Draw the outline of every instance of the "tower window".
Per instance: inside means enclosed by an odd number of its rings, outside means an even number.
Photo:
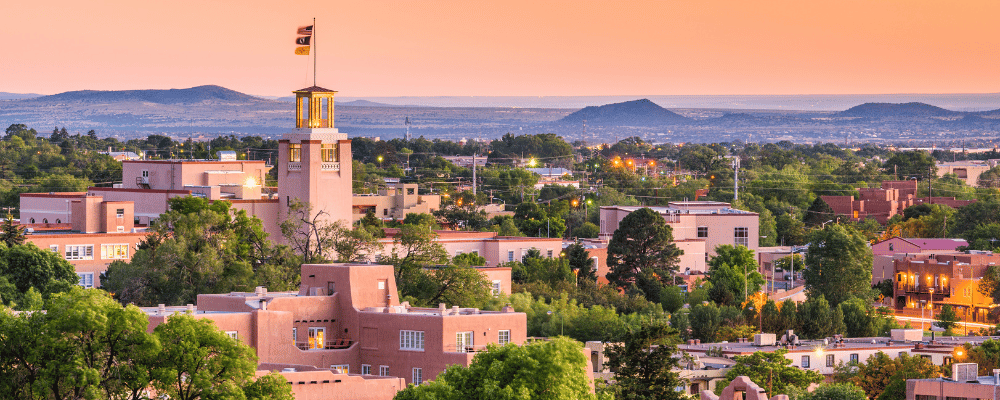
[[[289,162],[301,162],[301,144],[289,144],[288,147]]]
[[[335,162],[339,161],[338,156],[338,144],[334,143],[329,144],[325,143],[321,145],[321,158],[323,162]]]

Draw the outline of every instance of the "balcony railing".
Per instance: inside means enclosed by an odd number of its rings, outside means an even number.
[[[317,346],[314,342],[295,342],[296,347],[302,350],[325,350],[346,349],[350,347],[354,342],[349,339],[336,339],[334,340],[328,341],[321,347]]]
[[[287,170],[290,171],[299,171],[303,168],[301,162],[289,162],[287,166]]]
[[[338,162],[324,162],[322,163],[321,164],[321,170],[324,171],[340,171],[340,163]]]
[[[484,351],[487,349],[487,345],[475,345],[459,346],[456,344],[449,345],[445,345],[443,350],[446,352],[471,353],[474,353]]]

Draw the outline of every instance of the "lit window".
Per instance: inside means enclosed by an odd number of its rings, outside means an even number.
[[[334,373],[349,374],[349,365],[347,364],[344,364],[340,365],[331,365],[330,369],[332,369]]]
[[[104,245],[101,245],[101,259],[128,259],[129,253],[129,245],[125,244],[108,244]]]
[[[734,230],[734,246],[741,246],[748,247],[749,239],[749,232],[748,228],[744,227],[736,227]]]
[[[338,144],[334,143],[328,144],[321,144],[321,160],[324,162],[335,162],[339,161],[337,152]]]
[[[501,330],[499,331],[498,340],[498,344],[503,345],[504,345],[510,342],[510,330]]]
[[[707,238],[708,236],[708,227],[706,226],[701,226],[697,227],[697,237],[700,238]]]
[[[86,288],[94,288],[94,273],[78,273],[79,279],[79,286]]]
[[[288,144],[288,150],[289,162],[301,162],[301,144]]]
[[[422,368],[413,368],[412,373],[412,383],[415,385],[420,385],[422,382]]]
[[[424,351],[424,331],[400,330],[400,350],[413,350]]]
[[[66,245],[65,248],[65,258],[68,260],[93,260],[93,245]]]
[[[502,281],[498,280],[493,280],[492,282],[492,286],[491,291],[494,296],[496,296],[500,294],[502,290]]]

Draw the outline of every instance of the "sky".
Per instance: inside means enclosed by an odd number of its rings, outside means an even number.
[[[340,91],[340,96],[545,96],[940,93],[1000,93],[999,2],[994,0],[846,0],[770,1],[674,0],[644,1],[552,0],[458,1],[221,0],[122,1],[118,0],[5,0],[0,33],[0,92],[53,94],[73,90],[169,89],[214,84],[254,95],[287,96],[293,90],[312,85],[311,57],[293,55],[296,27],[316,21],[317,85]]]

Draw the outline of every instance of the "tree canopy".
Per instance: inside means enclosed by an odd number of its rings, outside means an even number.
[[[634,285],[652,301],[657,301],[659,297],[659,288],[664,284],[673,284],[679,258],[683,253],[673,242],[672,228],[666,225],[662,215],[648,208],[642,208],[629,214],[621,221],[608,246],[608,263],[610,270],[606,277],[612,284],[621,287]]]
[[[851,228],[836,224],[828,224],[823,229],[815,230],[809,235],[809,245],[805,262],[808,267],[803,271],[807,291],[810,297],[817,297],[822,295],[834,306],[852,297],[869,298],[871,293],[871,281],[873,253],[862,235]]]

